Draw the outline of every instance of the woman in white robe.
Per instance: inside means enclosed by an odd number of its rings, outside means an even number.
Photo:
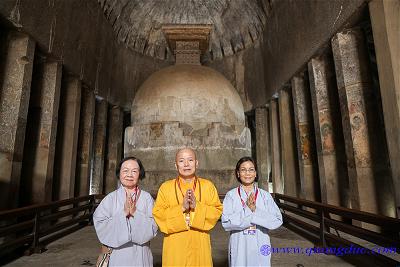
[[[270,266],[270,239],[268,233],[269,230],[278,228],[282,223],[282,216],[278,207],[271,196],[268,192],[257,187],[256,183],[258,179],[256,171],[256,165],[253,159],[249,157],[243,157],[237,162],[235,173],[240,185],[227,193],[224,199],[223,204],[222,225],[226,231],[230,231],[229,250],[229,262],[230,266]]]
[[[154,201],[149,193],[140,189],[138,184],[140,180],[144,178],[145,172],[142,163],[134,157],[129,157],[123,159],[118,166],[116,172],[121,184],[118,189],[108,194],[101,202],[95,211],[93,217],[94,224],[98,238],[102,244],[112,249],[109,266],[153,266],[153,257],[149,246],[151,240],[157,233],[158,228],[152,216],[152,212]]]

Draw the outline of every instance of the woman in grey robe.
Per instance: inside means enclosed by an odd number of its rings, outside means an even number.
[[[154,201],[149,193],[140,189],[138,184],[140,180],[145,177],[145,171],[140,160],[133,157],[127,157],[122,160],[118,166],[116,172],[118,178],[120,179],[121,185],[118,189],[108,194],[101,202],[94,213],[93,218],[94,224],[98,238],[102,244],[112,249],[109,266],[153,266],[153,257],[149,246],[151,240],[157,233],[158,228],[152,216],[152,212]]]
[[[256,165],[253,159],[249,157],[243,157],[237,163],[235,172],[236,177],[240,184],[237,188],[230,190],[226,195],[223,202],[223,212],[221,220],[223,226],[226,231],[230,231],[229,250],[229,266],[270,266],[270,239],[268,233],[269,230],[278,228],[282,223],[282,216],[279,209],[271,196],[268,192],[257,187],[256,182],[258,178],[256,171]]]

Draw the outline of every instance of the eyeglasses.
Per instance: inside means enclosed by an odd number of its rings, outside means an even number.
[[[120,171],[125,175],[126,175],[130,174],[134,176],[138,173],[139,173],[139,170],[137,169],[130,169],[132,170],[128,169],[124,169]]]
[[[256,170],[252,168],[250,169],[240,169],[239,172],[243,174],[246,173],[250,173],[251,174],[255,173]]]

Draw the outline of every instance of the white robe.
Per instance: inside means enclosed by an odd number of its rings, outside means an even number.
[[[152,215],[154,201],[149,192],[141,191],[139,198],[136,205],[136,210],[133,217],[126,218],[124,211],[124,205],[126,198],[125,188],[121,186],[120,188],[110,193],[104,198],[96,209],[93,216],[93,220],[97,235],[101,243],[109,247],[113,248],[110,259],[109,266],[153,266],[153,257],[149,245],[151,240],[157,233],[158,228]]]
[[[223,202],[222,225],[226,231],[230,231],[229,250],[229,262],[230,266],[270,266],[270,254],[266,252],[265,246],[270,246],[270,239],[268,234],[268,230],[278,228],[282,223],[282,216],[278,207],[271,196],[267,191],[260,189],[256,200],[256,211],[252,212],[247,205],[243,206],[238,193],[238,189],[234,188],[227,193]],[[245,234],[247,229],[253,225],[257,226],[254,234]],[[246,203],[247,196],[241,185],[240,187],[242,200]]]

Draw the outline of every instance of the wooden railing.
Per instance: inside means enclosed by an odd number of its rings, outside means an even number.
[[[273,196],[282,213],[285,226],[290,229],[306,236],[319,246],[323,247],[332,246],[355,246],[359,248],[365,249],[367,255],[371,255],[368,260],[371,264],[371,260],[378,264],[385,266],[399,266],[400,262],[393,259],[382,254],[376,253],[365,247],[354,241],[355,237],[385,248],[396,248],[396,252],[400,254],[400,220],[395,218],[329,205],[297,198],[275,193]],[[365,255],[351,255],[352,258],[361,258],[366,259]],[[341,236],[340,232],[348,234],[348,238]]]
[[[350,209],[319,203],[275,193],[272,195],[282,212],[285,226],[298,233],[305,235],[320,247],[335,246],[348,246],[352,245],[369,250],[354,241],[354,237],[361,239],[382,247],[397,247],[396,253],[400,253],[400,220],[398,219]],[[31,206],[0,212],[0,257],[18,248],[23,248],[27,254],[41,252],[48,243],[75,231],[91,223],[93,212],[104,195],[90,195],[44,204]],[[382,254],[375,253],[371,260],[387,266],[395,266],[400,264],[399,262]],[[374,231],[361,226],[366,223],[374,226],[379,231]],[[347,233],[349,238],[342,237],[340,233]],[[359,255],[366,259],[365,255]],[[358,255],[350,255],[354,257]]]
[[[58,201],[46,204],[34,205],[16,209],[4,211],[0,211],[0,257],[16,249],[24,249],[26,254],[41,252],[47,244],[57,239],[75,231],[91,223],[93,213],[95,208],[104,196],[100,195],[91,195]]]

